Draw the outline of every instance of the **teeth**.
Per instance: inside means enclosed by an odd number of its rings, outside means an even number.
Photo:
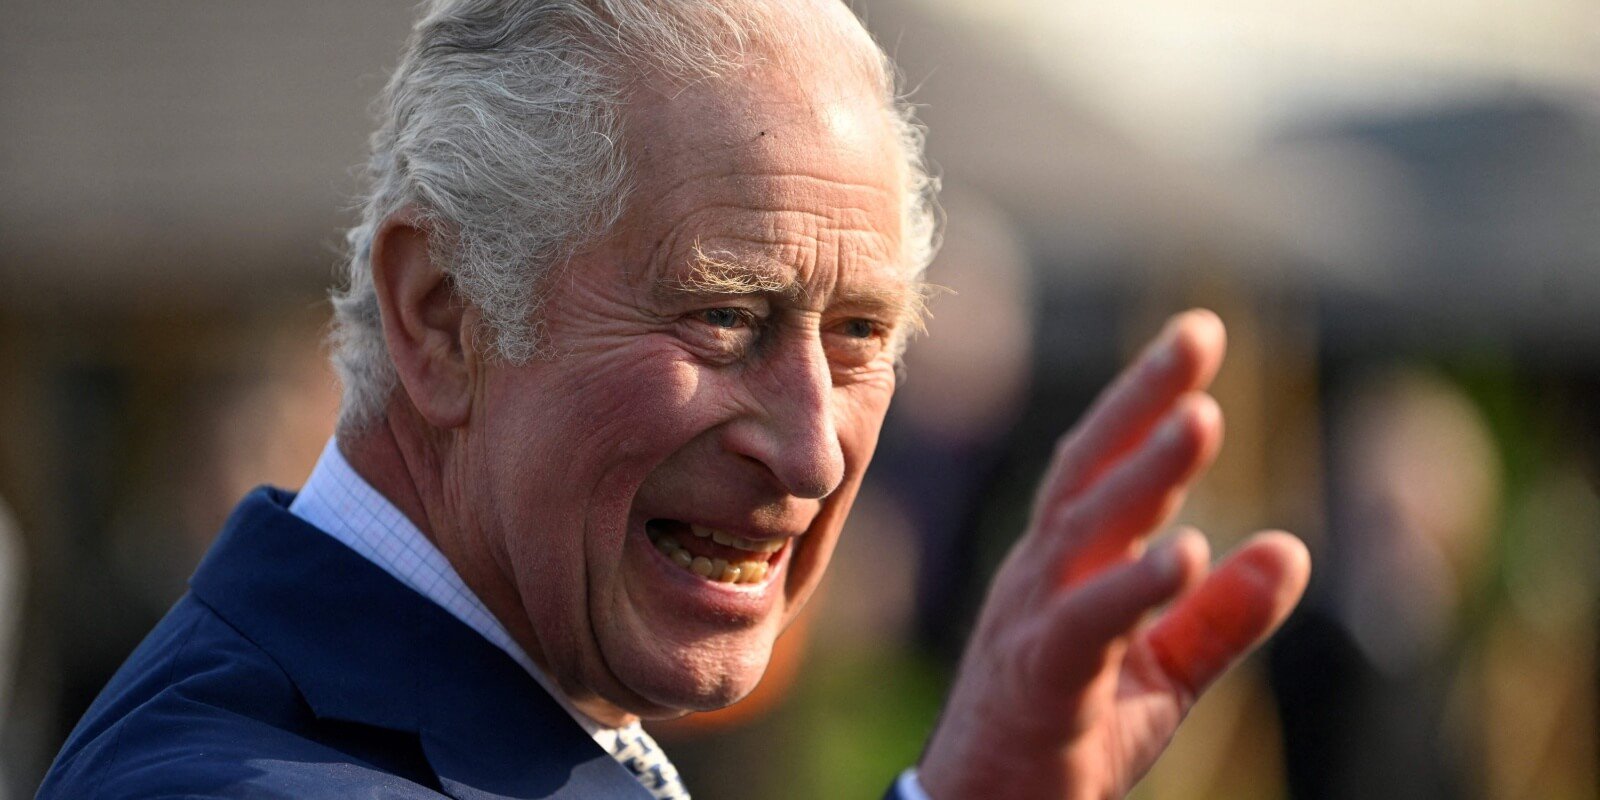
[[[744,583],[757,583],[764,579],[768,571],[769,567],[768,562],[762,561],[745,562],[740,567],[740,581]]]
[[[679,567],[708,580],[733,584],[748,584],[761,582],[769,572],[771,565],[763,558],[731,562],[721,558],[714,559],[694,555],[679,544],[678,539],[671,535],[660,535],[652,538],[654,546]],[[780,549],[785,540],[753,541],[707,529],[693,528],[695,535],[700,538],[712,538],[720,544],[765,555]]]
[[[690,529],[695,536],[701,538],[710,538],[718,544],[757,553],[772,553],[782,548],[786,540],[782,538],[759,540],[754,540],[697,525],[689,525]]]
[[[784,547],[785,539],[751,540],[741,538],[734,546],[744,549],[765,553],[772,553]]]

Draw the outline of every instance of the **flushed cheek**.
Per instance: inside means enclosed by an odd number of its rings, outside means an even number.
[[[485,400],[474,447],[481,457],[467,488],[478,493],[474,508],[493,509],[515,569],[528,579],[563,585],[616,561],[632,496],[651,468],[693,433],[684,411],[698,390],[693,372],[643,357],[634,359],[569,359],[508,368],[505,374],[485,383]],[[624,369],[623,362],[632,361],[634,369]]]
[[[511,389],[523,403],[534,406],[538,421],[521,442],[551,441],[563,476],[569,479],[593,478],[601,474],[640,479],[655,459],[662,459],[712,421],[701,398],[703,394],[698,370],[676,358],[661,359],[649,352],[617,351],[617,357],[573,365],[558,381]]]

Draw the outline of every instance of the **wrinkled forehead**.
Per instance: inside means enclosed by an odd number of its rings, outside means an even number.
[[[848,9],[833,0],[762,4],[762,13],[797,12],[788,23],[766,20],[761,41],[743,42],[738,65],[690,81],[662,78],[634,86],[620,120],[630,183],[627,207],[617,233],[632,240],[627,260],[637,268],[629,278],[681,279],[684,269],[703,272],[710,264],[721,277],[742,268],[759,284],[787,270],[786,282],[806,283],[818,275],[825,285],[864,278],[909,284],[900,271],[906,160],[879,51]]]
[[[739,77],[695,85],[672,96],[653,95],[631,106],[627,139],[633,170],[628,223],[647,237],[654,274],[714,263],[723,271],[742,266],[766,278],[788,269],[791,282],[822,281],[814,287],[823,290],[840,281],[911,282],[901,274],[901,217],[904,158],[886,110],[873,87],[850,81],[813,81],[781,69],[761,67]]]

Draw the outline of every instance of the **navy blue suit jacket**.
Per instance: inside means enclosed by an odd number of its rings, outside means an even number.
[[[190,588],[117,673],[69,737],[40,789],[39,798],[440,798],[648,798],[648,794],[510,657],[436,604],[409,589],[339,542],[288,513],[289,493],[260,488],[245,498],[190,581]]]

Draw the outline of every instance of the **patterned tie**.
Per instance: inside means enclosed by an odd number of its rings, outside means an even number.
[[[684,785],[675,766],[670,762],[661,748],[638,724],[617,731],[617,737],[612,746],[612,756],[633,774],[640,784],[658,800],[690,800],[690,795]]]

